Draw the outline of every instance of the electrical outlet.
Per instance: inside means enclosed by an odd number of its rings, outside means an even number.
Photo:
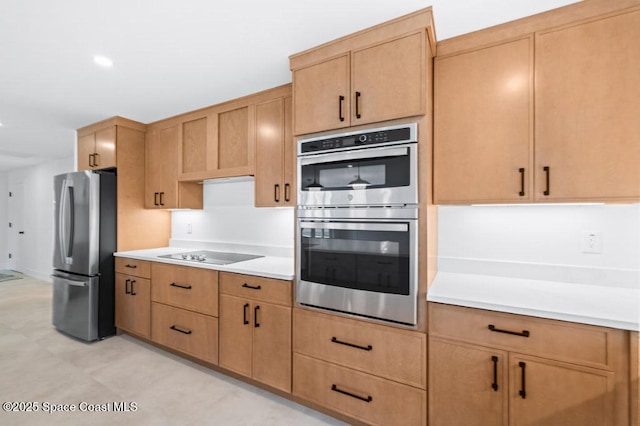
[[[581,245],[582,253],[595,254],[602,254],[602,231],[583,231],[581,237]]]
[[[187,234],[192,234],[192,224],[193,223],[189,222],[187,224]]]

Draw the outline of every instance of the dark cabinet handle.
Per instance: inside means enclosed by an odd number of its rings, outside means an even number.
[[[246,283],[243,283],[242,287],[254,290],[260,290],[261,288],[261,286],[260,285],[256,286],[252,286]]]
[[[95,167],[94,156],[94,154],[89,154],[89,166],[91,167]]]
[[[525,196],[525,168],[519,168],[519,172],[521,176],[521,189],[519,193],[519,196]]]
[[[546,188],[544,192],[542,193],[546,196],[550,195],[550,167],[548,166],[544,166],[543,169],[545,173],[546,177]]]
[[[525,377],[525,373],[526,363],[524,362],[519,362],[519,366],[521,369],[521,376],[522,386],[520,390],[519,389],[519,394],[524,400],[526,397],[526,392]]]
[[[131,282],[130,278],[125,281],[125,294],[131,294],[131,291],[129,287]]]
[[[280,186],[279,184],[275,184],[274,187],[274,201],[276,202],[280,202]]]
[[[290,200],[290,185],[289,183],[285,183],[284,187],[285,201],[285,202],[289,202]]]
[[[347,342],[342,341],[338,340],[335,336],[331,338],[331,342],[359,349],[367,351],[371,351],[373,349],[371,345],[367,345],[366,347]]]
[[[193,333],[192,332],[191,330],[184,330],[174,325],[173,325],[169,328],[172,330],[185,334],[189,335]]]
[[[138,294],[136,292],[135,294],[134,285],[136,282],[136,280],[132,280],[131,283],[131,288],[130,293],[133,297],[134,296]]]
[[[137,267],[137,265],[126,264],[125,267],[128,268],[136,269]]]
[[[357,91],[356,90],[355,95],[356,95],[355,100],[356,118],[359,119],[361,118],[360,110],[359,105],[360,107],[360,102],[361,92]]]
[[[95,167],[99,166],[98,160],[99,156],[99,154],[97,153],[92,154],[94,155],[94,165]]]
[[[497,379],[498,371],[498,357],[494,355],[494,356],[490,357],[494,365],[493,366],[493,378],[492,389],[497,392],[499,387],[497,382],[498,378]]]
[[[164,192],[160,192],[159,195],[159,202],[161,206],[164,206]]]
[[[243,324],[245,325],[249,324],[248,315],[248,313],[249,303],[246,303],[243,308]]]
[[[336,384],[332,384],[331,390],[340,393],[360,400],[369,403],[372,401],[372,398],[369,394],[366,398],[338,388]]]
[[[185,286],[177,284],[178,283],[173,282],[169,284],[171,285],[170,286],[179,288],[188,290],[192,289],[192,286],[190,285]]]
[[[159,206],[158,198],[159,194],[160,193],[156,192],[154,194],[154,204],[155,206]]]
[[[493,324],[488,324],[488,329],[493,332],[503,333],[513,335],[524,337],[529,337],[531,333],[527,330],[523,330],[522,332],[517,332],[506,330],[499,329],[494,326]]]
[[[343,105],[345,98],[344,96],[340,95],[339,98],[339,120],[342,122],[344,122],[345,118],[343,114]]]
[[[254,328],[256,328],[260,327],[260,324],[258,320],[258,311],[260,310],[260,306],[259,305],[254,308]]]
[[[18,232],[20,235],[24,235],[26,233],[24,231],[20,231]]]

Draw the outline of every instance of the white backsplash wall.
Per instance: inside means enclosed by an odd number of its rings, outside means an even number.
[[[206,182],[203,186],[204,195],[203,210],[172,211],[172,246],[178,241],[184,246],[193,241],[195,247],[199,245],[195,242],[230,244],[236,246],[261,246],[278,248],[280,253],[293,254],[294,234],[294,208],[254,208],[254,183],[252,177],[241,181],[235,181],[219,183]]]
[[[438,206],[438,269],[451,272],[476,273],[558,281],[581,282],[589,284],[640,287],[640,204],[600,205],[558,205],[495,206]],[[601,253],[584,253],[583,238],[590,232],[599,233],[602,241]]]

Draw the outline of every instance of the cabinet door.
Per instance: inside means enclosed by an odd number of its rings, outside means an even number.
[[[136,334],[146,338],[150,338],[150,281],[147,279],[121,274],[116,274],[115,293],[115,321],[117,327]]]
[[[294,120],[294,134],[298,135],[320,131],[346,127],[350,125],[349,117],[350,117],[349,54],[341,56],[304,68],[293,71]]]
[[[181,173],[201,172],[206,171],[207,147],[207,116],[194,120],[183,122],[181,126],[182,132],[182,142],[181,146],[182,152],[182,166]]]
[[[116,126],[112,126],[98,130],[95,135],[95,151],[94,168],[99,169],[112,168],[117,166],[116,161]]]
[[[620,420],[615,418],[622,413],[615,414],[613,401],[614,381],[613,373],[555,361],[510,354],[510,424],[521,426],[529,425],[562,426],[566,425],[601,426],[620,424]]]
[[[425,114],[425,104],[427,72],[425,65],[426,61],[425,33],[424,31],[383,43],[379,45],[352,52],[351,73],[351,124],[355,125],[375,122],[397,118]]]
[[[508,202],[531,201],[533,131],[533,39],[530,37],[436,60],[434,74],[434,197],[436,203],[483,202]]]
[[[434,426],[464,425],[473,426],[496,426],[508,424],[508,383],[507,376],[508,372],[506,352],[477,346],[460,344],[444,340],[429,339],[429,425]]]
[[[145,148],[146,159],[145,182],[145,208],[177,208],[177,183],[176,166],[177,144],[177,126],[173,125],[168,127],[156,129],[148,133]]]
[[[248,377],[251,377],[252,329],[252,315],[251,304],[248,300],[226,295],[220,295],[219,326],[219,365],[223,367]]]
[[[280,206],[284,204],[284,185],[282,180],[284,155],[283,124],[283,116],[284,110],[282,98],[256,105],[256,162],[255,185],[255,207],[267,207]]]
[[[86,135],[78,137],[78,141],[77,148],[78,146],[77,156],[78,164],[77,166],[79,171],[84,170],[90,170],[94,168],[92,167],[93,161],[93,155],[95,151],[95,133],[91,133]]]
[[[640,38],[640,10],[536,35],[536,175],[536,200],[577,200],[581,201],[624,200],[637,201],[640,197],[640,119],[640,50],[637,45]],[[548,174],[543,167],[549,167]]]
[[[284,193],[284,204],[288,206],[296,206],[296,193],[297,189],[296,182],[296,145],[293,137],[292,116],[293,112],[292,97],[286,97],[284,100],[284,127],[283,131],[284,135],[283,171]]]
[[[252,371],[254,379],[287,392],[291,392],[291,356],[292,352],[291,331],[292,325],[291,308],[272,305],[260,302],[253,302],[253,338]]]
[[[220,172],[220,176],[237,176],[254,174],[253,165],[253,157],[254,153],[252,144],[250,142],[249,128],[253,122],[250,116],[250,107],[246,106],[218,114],[217,161],[217,165],[214,170]]]

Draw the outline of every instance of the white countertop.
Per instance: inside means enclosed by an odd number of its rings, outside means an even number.
[[[494,276],[475,274],[447,272],[439,271],[427,295],[427,301],[540,317],[629,330],[640,331],[640,289],[636,288],[592,285]]]
[[[163,255],[201,250],[197,248],[164,247],[164,248],[147,249],[121,252],[114,253],[114,256],[150,261],[209,269],[265,277],[277,279],[290,280],[294,279],[294,263],[292,257],[267,256],[256,259],[234,263],[226,265],[219,265],[157,257]]]

